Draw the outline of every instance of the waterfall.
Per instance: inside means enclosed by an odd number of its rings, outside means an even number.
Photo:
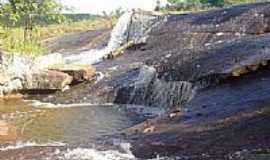
[[[124,13],[119,19],[116,25],[112,31],[110,39],[108,45],[104,48],[99,50],[95,49],[92,49],[88,51],[80,52],[82,53],[67,56],[65,59],[67,63],[84,64],[95,64],[101,62],[104,57],[109,54],[131,41],[135,44],[138,44],[146,41],[147,37],[147,36],[153,27],[156,26],[165,20],[166,20],[167,17],[163,16],[163,18],[157,15],[146,14],[142,12],[144,11],[138,12],[131,11]]]
[[[140,70],[139,76],[138,76],[136,81],[134,82],[132,90],[129,90],[130,94],[128,102],[124,101],[119,103],[137,104],[142,105],[146,105],[160,107],[165,108],[182,107],[186,103],[192,99],[197,89],[192,83],[184,81],[165,81],[161,79],[157,78],[156,70],[152,67],[147,66],[143,66]],[[125,95],[121,92],[126,92],[128,90],[119,90],[118,95]]]
[[[80,53],[75,55],[69,56],[65,58],[68,64],[69,63],[90,64],[94,64],[100,62],[103,58],[105,56],[109,54],[113,51],[120,47],[122,45],[127,42],[128,36],[128,31],[131,21],[133,13],[131,12],[127,12],[121,16],[118,21],[111,34],[111,37],[107,47],[104,48],[100,50],[96,50],[94,49]]]

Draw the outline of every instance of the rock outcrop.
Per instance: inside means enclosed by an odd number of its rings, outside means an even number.
[[[48,67],[49,70],[61,72],[65,73],[69,75],[73,78],[73,82],[76,83],[87,81],[93,80],[96,74],[96,70],[93,66],[87,65],[70,65],[64,64],[66,65],[55,65]]]
[[[136,43],[125,51],[123,55],[112,60],[107,60],[96,65],[97,71],[103,75],[101,80],[96,83],[91,84],[87,84],[84,90],[77,90],[68,95],[57,95],[56,97],[46,98],[46,101],[53,101],[67,103],[79,102],[102,103],[126,103],[150,105],[154,106],[169,107],[182,106],[187,103],[198,89],[213,85],[226,78],[252,72],[260,66],[265,66],[270,58],[269,32],[270,10],[270,3],[260,3],[254,4],[235,6],[231,8],[211,11],[179,15],[164,15],[164,16],[139,13],[139,19],[152,19],[146,23],[134,23],[129,27],[132,31],[133,35],[141,35],[138,26],[145,25],[148,30],[143,37],[143,41]],[[144,68],[150,69],[153,74],[148,74],[144,75]],[[79,99],[75,97],[87,97],[83,100]],[[64,100],[60,97],[70,97]],[[140,81],[143,76],[145,81]],[[137,36],[130,36],[131,39]],[[164,99],[170,100],[165,102]]]
[[[54,71],[50,71],[42,70],[43,71],[35,72],[31,73],[26,75],[26,77],[25,81],[21,90],[63,90],[69,85],[70,85],[73,79],[72,77],[65,73],[61,72]]]
[[[69,89],[69,85],[76,83],[93,80],[95,77],[96,72],[94,67],[89,65],[66,65],[64,60],[61,54],[52,54],[45,56],[38,57],[34,59],[27,58],[19,56],[13,56],[2,54],[2,60],[0,72],[0,96],[7,95],[14,93],[21,92],[26,93],[30,91],[36,91],[35,93],[42,91],[56,91],[58,90],[63,91]]]

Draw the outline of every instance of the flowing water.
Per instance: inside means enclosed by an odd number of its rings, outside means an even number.
[[[65,57],[65,60],[69,63],[89,64],[94,64],[100,62],[104,56],[108,55],[111,52],[118,48],[125,43],[126,43],[128,34],[128,30],[132,16],[132,14],[131,12],[127,12],[121,16],[118,21],[111,34],[111,37],[107,47],[104,48],[99,50],[94,49],[80,53],[80,54],[73,55]]]
[[[113,29],[111,33],[110,39],[107,46],[105,48],[101,49],[93,49],[79,53],[80,54],[66,55],[64,58],[67,63],[84,64],[95,64],[101,62],[105,56],[113,52],[119,48],[120,47],[132,41],[134,43],[132,44],[137,44],[144,43],[148,37],[148,35],[151,31],[153,28],[166,21],[166,17],[164,16],[162,17],[154,15],[141,13],[139,12],[130,11],[125,13],[118,19],[118,21]]]
[[[0,160],[1,158],[1,152],[6,152],[12,150],[18,150],[24,152],[24,149],[30,147],[62,147],[66,146],[68,148],[72,146],[72,148],[61,152],[56,150],[56,155],[51,155],[53,158],[67,160],[79,160],[83,159],[104,160],[109,159],[107,160],[121,159],[126,160],[135,158],[131,153],[129,144],[117,142],[125,152],[123,153],[116,150],[98,151],[93,148],[93,144],[98,141],[98,138],[101,138],[106,135],[112,135],[124,129],[132,126],[145,120],[146,116],[152,115],[153,116],[161,112],[162,111],[140,106],[126,106],[106,105],[102,106],[88,105],[56,105],[40,104],[29,101],[18,100],[4,101],[0,101],[0,125],[4,122],[16,129],[16,134],[11,135],[17,137],[8,145],[0,144]]]
[[[17,130],[18,140],[23,141],[33,141],[39,143],[60,142],[75,145],[81,145],[90,142],[99,136],[111,134],[135,124],[138,123],[138,119],[136,119],[122,111],[116,106],[96,106],[74,107],[48,108],[43,108],[32,106],[31,103],[19,100],[15,101],[0,101],[0,119],[15,126]]]
[[[159,109],[135,106],[128,105],[124,107],[113,105],[101,105],[97,106],[93,105],[55,105],[34,103],[30,101],[16,100],[6,101],[0,101],[0,158],[9,159],[15,159],[11,157],[17,154],[9,154],[11,156],[1,157],[1,153],[11,150],[23,150],[20,152],[26,152],[22,149],[29,147],[57,147],[66,146],[66,148],[72,147],[73,148],[63,151],[56,150],[54,154],[50,156],[45,156],[45,159],[76,160],[81,160],[85,159],[94,160],[124,160],[135,159],[130,150],[131,146],[127,143],[118,143],[123,152],[113,150],[97,151],[93,146],[97,139],[106,135],[112,135],[124,129],[139,123],[146,119],[147,116],[154,116],[163,112]],[[145,33],[150,31],[152,26],[156,23],[156,16],[150,16],[146,19],[147,25],[141,23],[142,19],[136,25],[130,26],[134,15],[132,12],[127,12],[119,18],[118,22],[112,31],[110,40],[106,48],[99,50],[91,50],[74,55],[69,55],[63,58],[67,63],[80,64],[95,64],[101,61],[105,56],[129,41],[131,39],[136,42],[145,37]],[[7,138],[10,145],[1,145],[1,134],[5,136],[11,136]],[[8,131],[7,127],[12,129],[12,133],[5,133]],[[24,156],[19,158],[24,160]],[[32,154],[36,153],[33,149]]]

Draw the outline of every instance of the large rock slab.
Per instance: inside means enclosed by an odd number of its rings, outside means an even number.
[[[231,8],[211,11],[194,13],[183,15],[167,15],[159,25],[152,26],[146,40],[143,44],[138,44],[127,49],[124,54],[114,59],[105,61],[96,65],[97,72],[102,73],[101,80],[93,84],[88,84],[81,90],[77,90],[68,95],[58,95],[52,98],[46,98],[45,101],[53,101],[67,103],[85,102],[92,103],[104,103],[135,104],[166,107],[184,106],[196,93],[197,90],[219,82],[217,81],[232,76],[237,76],[257,69],[260,64],[265,65],[270,58],[270,36],[269,32],[270,20],[270,3],[259,3],[254,4],[235,6]],[[86,97],[83,101],[80,97]],[[136,32],[136,28],[132,31]]]
[[[159,74],[159,77],[169,81],[174,80],[195,81],[204,77],[230,72],[228,68],[233,68],[240,64],[241,60],[251,61],[246,64],[251,66],[253,57],[257,59],[267,59],[269,47],[268,41],[269,23],[270,3],[260,3],[256,4],[242,5],[226,9],[204,12],[195,13],[184,15],[173,15],[168,17],[168,21],[154,30],[147,41],[147,44],[134,54],[139,54],[147,60],[144,61],[147,65],[154,66]]]
[[[26,80],[25,82],[22,90],[62,90],[66,87],[72,83],[72,77],[65,73],[55,71],[51,71],[47,70],[48,71],[43,71],[31,73],[30,74],[26,76]]]
[[[64,64],[66,65],[54,65],[49,67],[49,70],[57,71],[65,73],[73,77],[73,82],[78,83],[76,82],[81,82],[93,80],[96,74],[96,68],[94,66],[88,65],[76,65],[68,64],[70,65]]]
[[[95,67],[88,65],[66,65],[62,55],[58,53],[55,53],[44,56],[41,56],[33,59],[26,57],[14,55],[1,54],[0,77],[0,95],[3,97],[7,97],[4,95],[9,95],[13,93],[17,93],[19,91],[25,91],[32,90],[40,91],[42,90],[47,91],[51,90],[52,91],[67,89],[67,86],[74,83],[80,83],[85,81],[89,81],[94,79],[96,72]]]

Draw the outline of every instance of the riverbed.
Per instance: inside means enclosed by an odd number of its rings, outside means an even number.
[[[13,127],[16,128],[16,133],[13,141],[1,145],[0,150],[2,155],[0,159],[16,159],[20,157],[13,152],[21,153],[24,159],[28,159],[27,155],[29,154],[35,158],[35,154],[36,150],[46,153],[44,158],[58,158],[62,156],[63,159],[72,159],[73,155],[80,156],[84,156],[85,159],[89,159],[90,154],[95,159],[98,157],[119,154],[118,151],[106,151],[105,147],[103,152],[99,152],[94,149],[96,143],[103,143],[98,140],[103,138],[101,137],[112,135],[117,133],[120,131],[139,123],[152,116],[154,116],[160,112],[161,114],[161,109],[155,109],[139,106],[129,106],[109,105],[57,105],[37,103],[39,101],[11,100],[2,100],[0,103],[0,121],[4,122]],[[116,140],[117,145],[129,145]],[[57,155],[51,155],[57,151]],[[81,157],[75,157],[75,159],[81,159]],[[61,147],[64,151],[60,152]],[[130,153],[129,157],[133,158]],[[123,156],[124,155],[119,155],[115,157]],[[42,154],[36,155],[41,156]]]

